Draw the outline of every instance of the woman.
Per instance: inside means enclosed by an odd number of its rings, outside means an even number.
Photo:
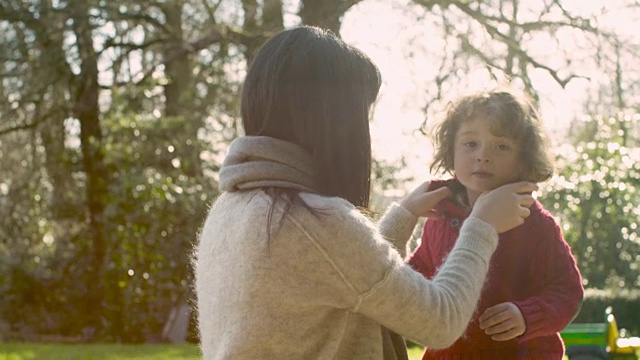
[[[384,327],[431,348],[448,347],[464,331],[476,304],[490,258],[497,245],[498,234],[522,223],[529,211],[535,184],[521,183],[504,186],[480,197],[446,263],[432,282],[403,263],[405,245],[420,216],[438,216],[430,210],[450,193],[446,188],[428,193],[426,182],[386,211],[377,228],[360,210],[369,204],[371,153],[368,113],[378,94],[381,80],[377,67],[365,55],[328,32],[309,26],[281,32],[265,43],[255,57],[245,79],[241,108],[245,136],[234,141],[219,173],[222,193],[211,209],[199,239],[195,264],[201,345],[205,359],[383,359]]]

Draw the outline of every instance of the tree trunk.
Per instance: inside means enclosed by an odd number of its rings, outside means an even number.
[[[623,73],[621,63],[620,44],[615,44],[616,65],[615,78],[615,87],[614,92],[615,96],[616,110],[621,114],[627,107],[624,98]],[[620,128],[622,139],[622,146],[625,147],[629,144],[627,144],[629,130],[626,123],[623,118],[617,122]]]
[[[282,8],[283,7],[282,0],[263,0],[263,12],[262,10],[263,17],[262,30],[267,32],[274,33],[284,29],[283,13]]]
[[[164,88],[165,94],[165,116],[172,117],[183,117],[186,126],[182,135],[176,136],[175,153],[181,162],[181,172],[188,176],[201,176],[202,170],[197,135],[199,130],[204,124],[203,119],[193,118],[190,111],[192,107],[195,96],[193,88],[193,76],[192,71],[193,67],[190,60],[190,52],[185,50],[185,42],[183,31],[182,17],[184,0],[170,0],[162,7],[166,20],[166,25],[173,35],[173,41],[166,44],[164,50],[164,61],[165,71],[168,81]]]
[[[316,26],[331,30],[335,35],[339,36],[341,24],[344,14],[354,5],[362,0],[302,0],[299,14],[302,20],[303,24],[307,25]]]
[[[51,24],[51,28],[45,25],[34,29],[36,36],[36,46],[40,51],[37,68],[37,75],[43,84],[49,84],[37,107],[39,114],[34,117],[34,121],[41,123],[38,127],[40,137],[45,150],[45,166],[52,184],[52,200],[50,204],[52,217],[57,220],[73,218],[77,213],[70,198],[71,189],[70,164],[66,155],[64,119],[68,116],[65,95],[68,94],[69,77],[72,73],[65,58],[63,32],[54,25],[64,21],[59,15],[52,11],[51,1],[47,0],[40,3],[43,24]]]
[[[262,34],[268,37],[284,29],[283,21],[282,4],[282,0],[264,0],[262,7],[262,17],[258,18],[258,13],[259,5],[257,0],[242,0],[242,4],[244,13],[243,32],[248,35],[247,40],[243,42],[245,49],[244,53],[247,64],[251,63],[256,52],[262,44],[254,39],[257,34]]]
[[[73,21],[80,61],[80,73],[76,76],[75,113],[80,123],[80,132],[81,148],[86,176],[86,198],[88,210],[88,222],[92,239],[92,248],[91,265],[87,270],[88,274],[87,293],[85,305],[85,313],[88,325],[87,332],[89,336],[94,332],[101,332],[102,328],[101,318],[104,314],[104,287],[102,273],[106,250],[104,213],[108,188],[108,179],[104,157],[104,150],[102,146],[102,132],[100,122],[98,100],[99,93],[97,55],[93,46],[92,26],[89,20],[89,9],[87,3],[80,1],[70,3],[73,7]]]
[[[513,24],[517,23],[518,9],[518,4],[517,0],[512,0],[512,11],[510,20],[514,23],[509,25],[509,38],[516,42],[519,42],[517,27]],[[505,73],[509,78],[510,81],[514,74],[514,65],[516,58],[516,53],[512,47],[508,47],[505,68]]]

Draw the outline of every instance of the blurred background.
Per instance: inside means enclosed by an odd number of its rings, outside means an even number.
[[[1,0],[0,5],[0,341],[112,342],[139,343],[198,341],[193,322],[190,257],[208,208],[218,194],[217,173],[229,142],[241,134],[238,106],[239,93],[248,62],[261,43],[279,30],[302,24],[326,27],[369,55],[380,67],[384,82],[371,124],[374,156],[372,207],[378,211],[416,184],[438,175],[428,171],[432,149],[429,129],[448,101],[467,92],[506,83],[532,95],[540,107],[554,147],[558,168],[556,177],[542,185],[538,197],[557,218],[576,256],[588,293],[578,322],[602,322],[605,306],[612,305],[620,326],[640,334],[640,242],[638,226],[640,197],[640,2],[632,0],[454,0],[145,0],[141,1],[75,0]]]

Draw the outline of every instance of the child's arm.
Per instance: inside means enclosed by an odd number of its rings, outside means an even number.
[[[526,332],[518,340],[525,341],[536,337],[554,334],[562,330],[575,317],[575,313],[581,303],[584,291],[580,274],[569,246],[565,241],[559,227],[552,218],[542,218],[543,223],[535,227],[540,231],[530,240],[541,241],[537,248],[541,250],[535,255],[534,267],[530,271],[539,273],[542,278],[538,280],[545,288],[540,294],[520,301],[513,302],[522,313],[526,326]]]

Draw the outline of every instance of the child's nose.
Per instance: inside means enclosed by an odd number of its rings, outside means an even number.
[[[489,153],[484,149],[479,149],[479,150],[476,156],[476,161],[479,162],[483,163],[487,163],[491,161],[491,157]]]

